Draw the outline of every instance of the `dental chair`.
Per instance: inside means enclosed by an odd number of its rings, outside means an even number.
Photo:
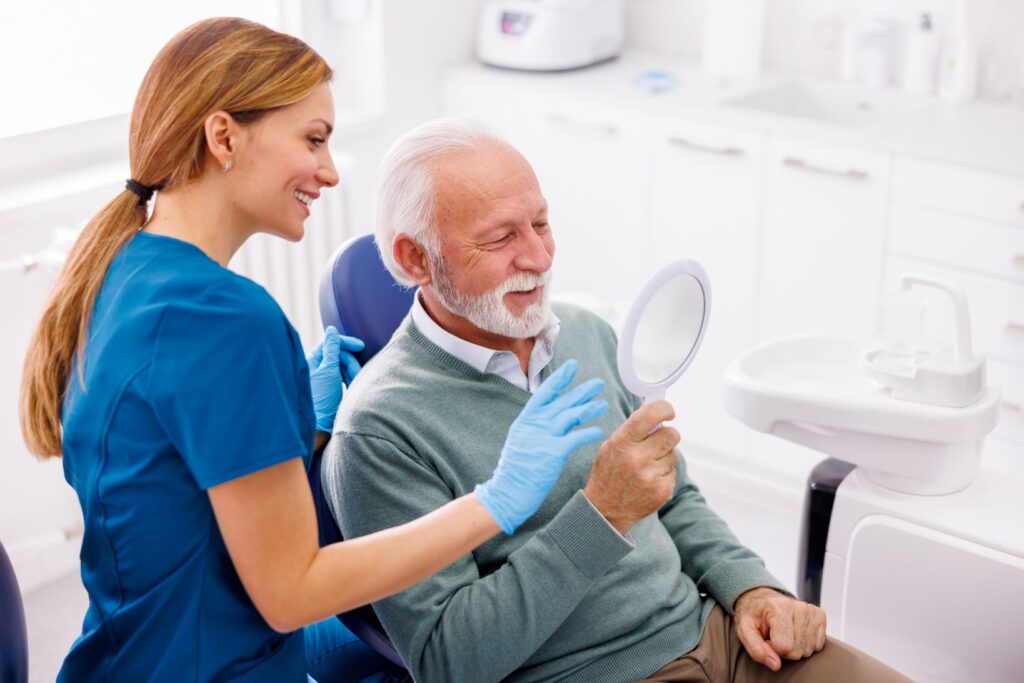
[[[364,341],[366,349],[353,355],[364,366],[389,340],[412,306],[415,290],[401,286],[395,281],[382,262],[372,235],[364,235],[352,239],[341,245],[328,261],[322,273],[319,291],[319,305],[323,326],[334,325],[341,334],[358,337]],[[337,615],[348,629],[372,648],[397,665],[406,667],[370,605]],[[320,479],[322,451],[314,454],[308,474],[314,497],[321,546],[343,540],[326,500]]]
[[[0,680],[4,683],[25,683],[28,679],[28,642],[26,621],[19,586],[12,565],[2,544],[0,544]]]

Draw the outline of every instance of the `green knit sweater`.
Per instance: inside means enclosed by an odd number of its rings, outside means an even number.
[[[622,682],[643,678],[696,646],[714,601],[731,611],[736,597],[753,586],[782,587],[755,554],[738,543],[723,521],[709,509],[679,460],[678,485],[669,503],[631,529],[629,541],[618,534],[582,495],[597,449],[596,443],[577,450],[542,506],[513,536],[499,535],[426,581],[374,605],[380,619],[417,681],[442,683],[506,681]],[[321,470],[331,508],[346,538],[353,538],[413,520],[472,490],[495,470],[508,428],[531,395],[498,376],[481,373],[431,343],[408,318],[389,343],[362,371],[342,403]],[[609,410],[599,422],[609,435],[639,406],[639,400],[621,385],[615,365],[616,340],[612,329],[598,317],[576,307],[556,306],[562,324],[547,375],[569,357],[579,360],[578,381],[603,376]]]

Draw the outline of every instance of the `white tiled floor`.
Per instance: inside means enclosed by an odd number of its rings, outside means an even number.
[[[81,626],[88,604],[87,594],[81,582],[79,574],[76,570],[25,594],[24,598],[29,644],[29,683],[52,683],[69,648],[81,631]]]

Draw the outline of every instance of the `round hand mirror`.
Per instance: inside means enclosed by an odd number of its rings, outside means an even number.
[[[617,355],[619,373],[626,387],[649,402],[663,399],[667,388],[677,380],[693,360],[702,341],[709,318],[711,296],[708,275],[698,263],[690,260],[680,260],[669,264],[656,273],[640,292],[625,321]]]

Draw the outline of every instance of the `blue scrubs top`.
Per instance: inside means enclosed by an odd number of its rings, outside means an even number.
[[[302,634],[279,635],[265,623],[242,586],[222,539],[206,489],[311,452],[315,424],[308,367],[298,336],[272,297],[262,287],[220,266],[191,243],[138,232],[113,260],[96,302],[85,351],[84,390],[75,371],[69,383],[63,411],[63,460],[66,479],[75,488],[83,510],[85,528],[81,556],[82,576],[90,601],[82,632],[64,662],[59,681],[306,681]]]

